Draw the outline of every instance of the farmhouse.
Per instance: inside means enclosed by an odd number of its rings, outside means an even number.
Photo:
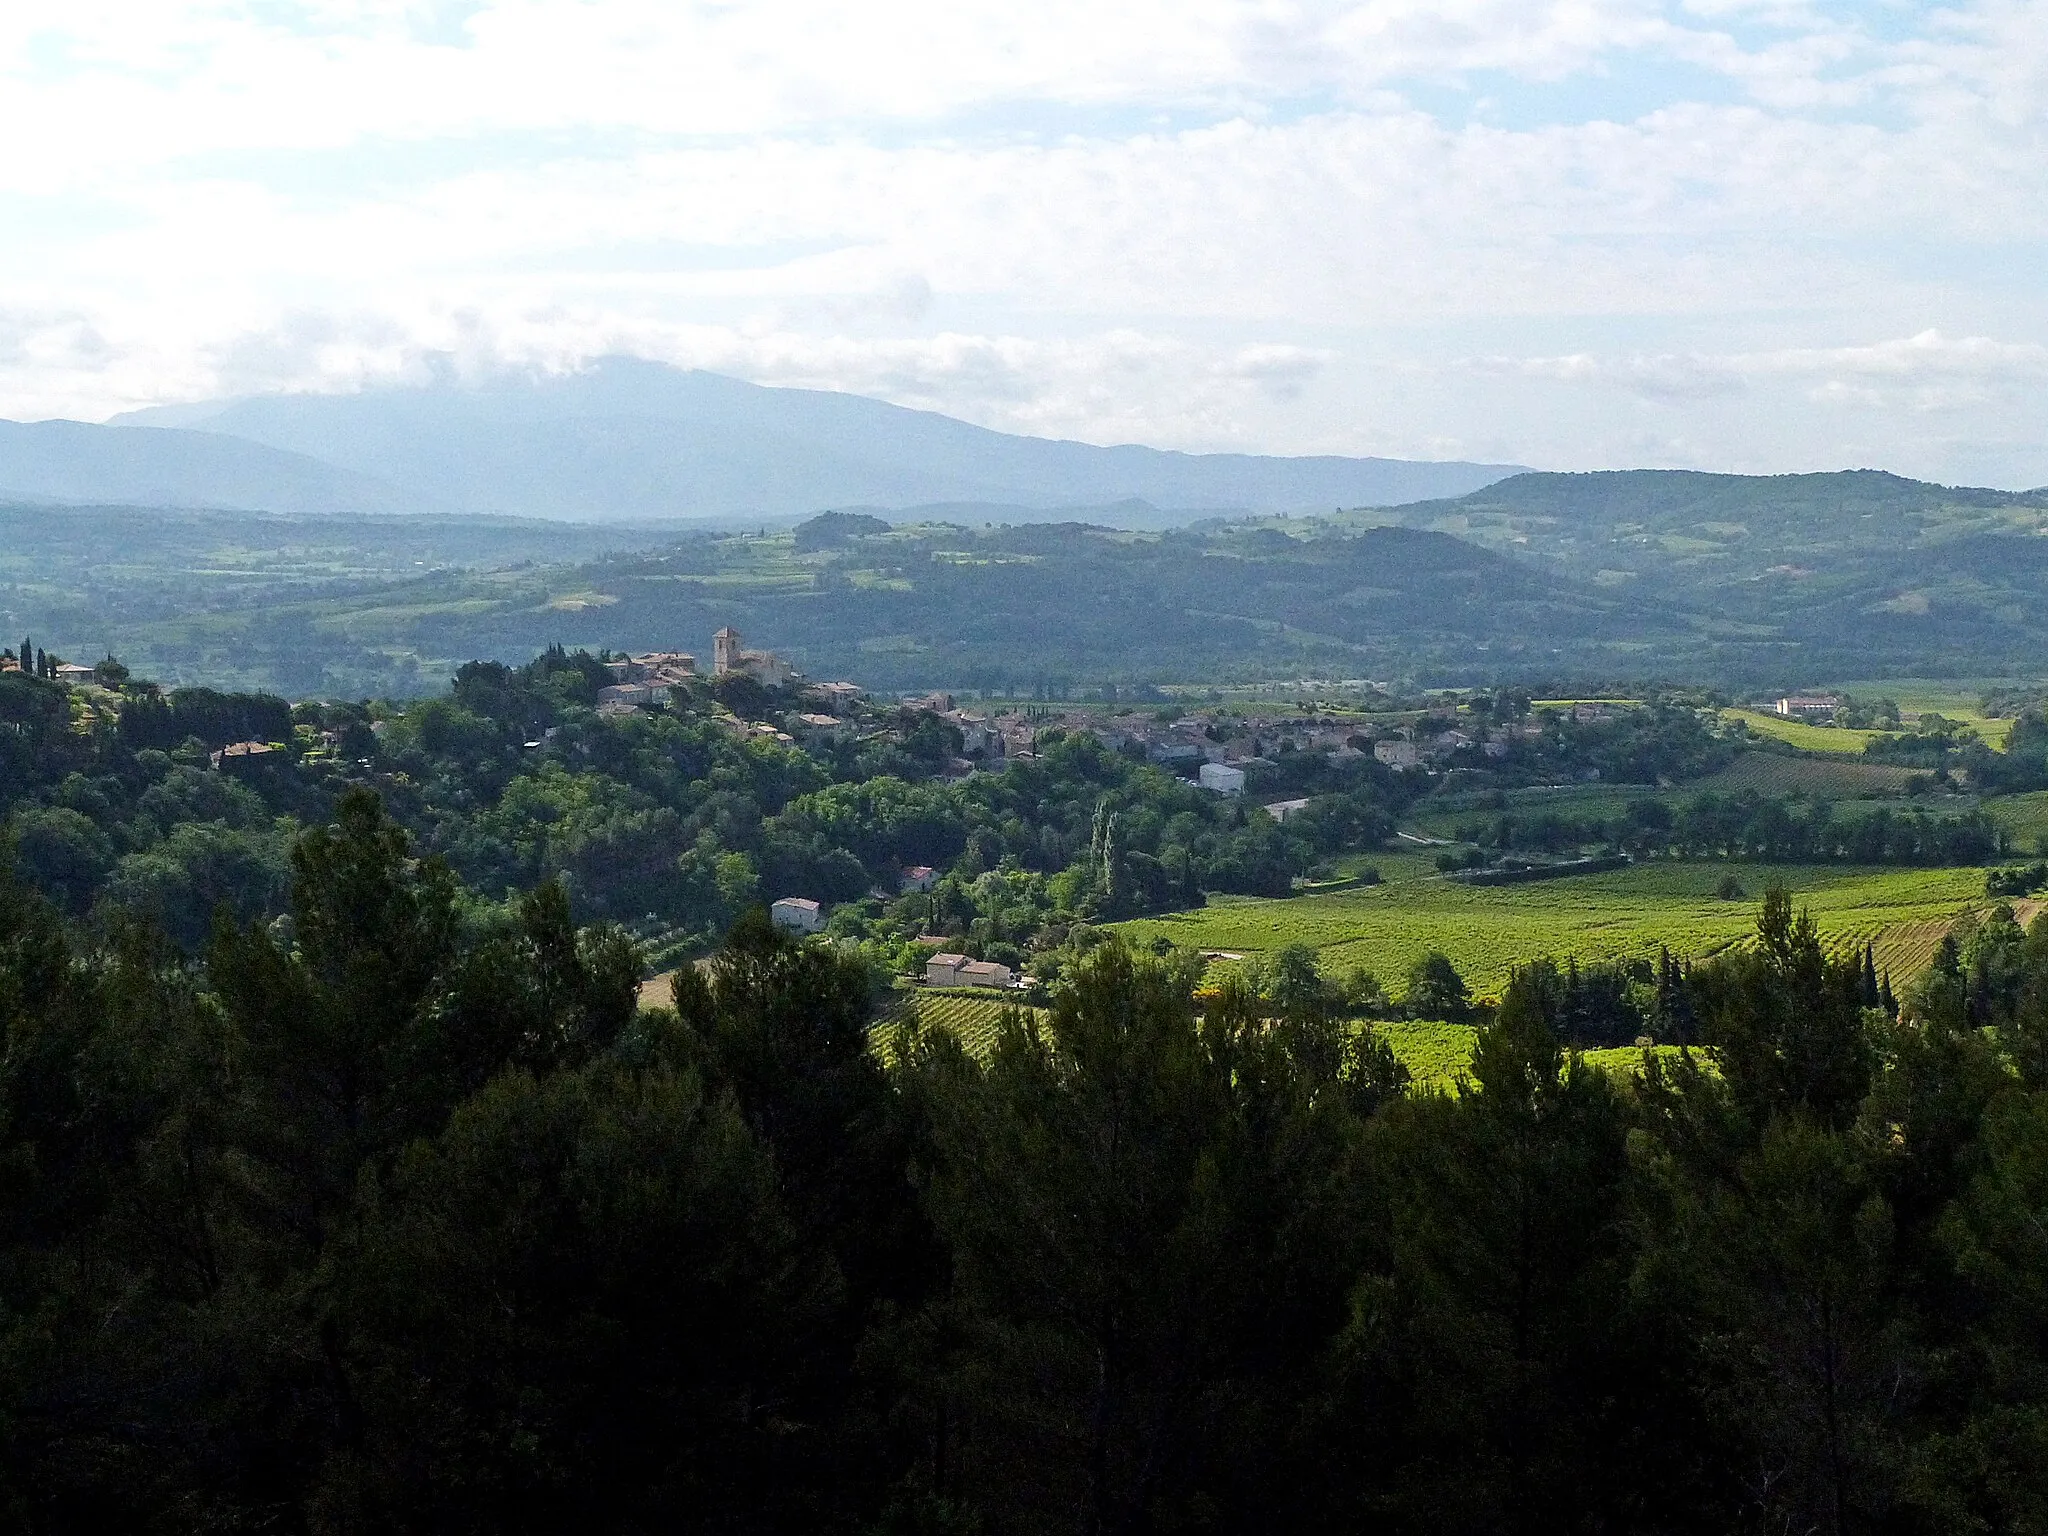
[[[1843,702],[1840,696],[1832,694],[1798,694],[1779,698],[1774,705],[1774,712],[1780,716],[1805,720],[1831,722]]]
[[[1403,770],[1418,767],[1422,760],[1420,750],[1414,742],[1401,740],[1375,742],[1373,753],[1376,760],[1392,768]]]
[[[1016,985],[1014,974],[1010,967],[996,962],[978,961],[961,954],[943,953],[931,957],[927,962],[925,977],[927,985],[935,987],[980,986],[1006,988]]]
[[[1303,797],[1265,804],[1263,808],[1275,821],[1283,823],[1306,809],[1311,802],[1307,797]]]
[[[818,932],[823,925],[823,914],[819,902],[806,898],[786,897],[776,900],[770,907],[771,919],[775,926],[791,932],[810,934]]]

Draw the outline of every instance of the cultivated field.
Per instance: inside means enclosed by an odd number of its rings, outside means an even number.
[[[1838,805],[1863,799],[1891,799],[1903,795],[1909,780],[1922,771],[1896,765],[1866,762],[1844,754],[1801,756],[1755,750],[1742,752],[1728,766],[1711,775],[1667,789],[1649,785],[1585,784],[1528,787],[1500,792],[1506,812],[1522,819],[1549,812],[1581,821],[1614,819],[1624,814],[1632,802],[1649,799],[1681,806],[1707,791],[1727,795],[1749,793],[1768,798],[1791,796],[1826,799]],[[1471,794],[1444,801],[1424,801],[1403,829],[1447,839],[1459,825],[1492,820],[1503,812],[1486,805],[1487,796]],[[1959,802],[1937,799],[1928,801],[1929,809],[1954,809]]]
[[[927,1025],[953,1032],[970,1056],[985,1060],[993,1047],[1004,1011],[1017,1005],[1004,999],[970,994],[912,991],[904,993],[896,1011],[877,1024],[871,1035],[872,1044],[886,1058],[908,1013],[914,1011]],[[1478,1033],[1473,1026],[1439,1021],[1378,1021],[1366,1026],[1386,1042],[1407,1070],[1416,1089],[1443,1091],[1453,1088],[1470,1065]],[[1633,1046],[1585,1052],[1586,1059],[1603,1070],[1632,1075],[1641,1069],[1641,1050]]]
[[[1917,770],[1897,765],[1841,760],[1841,753],[1831,758],[1789,756],[1773,752],[1751,751],[1741,754],[1729,766],[1712,775],[1683,786],[1684,792],[1754,793],[1766,797],[1795,795],[1820,796],[1836,800],[1854,796],[1892,796],[1901,794]]]
[[[1772,737],[1804,750],[1837,753],[1862,753],[1867,741],[1881,733],[1840,727],[1816,725],[1761,711],[1742,709],[1726,709],[1721,712],[1723,720],[1744,722],[1754,733]]]
[[[1433,948],[1447,954],[1478,996],[1498,996],[1514,966],[1546,955],[1561,961],[1655,955],[1661,945],[1682,958],[1707,959],[1753,933],[1758,898],[1773,880],[1786,884],[1835,948],[1874,944],[1880,962],[1901,981],[1923,966],[1948,926],[1967,909],[1985,906],[1980,869],[1915,870],[1660,862],[1612,872],[1513,886],[1476,888],[1421,875],[1339,894],[1281,899],[1219,898],[1203,909],[1118,925],[1135,942],[1163,937],[1180,946],[1247,954],[1303,943],[1318,951],[1327,970],[1364,965],[1396,989],[1414,961]],[[1732,873],[1750,899],[1722,900],[1715,892]]]
[[[1391,1047],[1397,1059],[1408,1069],[1413,1087],[1441,1091],[1453,1088],[1470,1065],[1478,1034],[1474,1026],[1438,1021],[1380,1021],[1368,1027]],[[1637,1046],[1584,1051],[1585,1060],[1607,1072],[1634,1075],[1642,1070],[1642,1050]],[[1655,1047],[1659,1055],[1676,1054],[1676,1047]]]
[[[1902,713],[1911,720],[1928,713],[1938,713],[1948,719],[1973,727],[1987,744],[2000,748],[2012,725],[2010,718],[1989,718],[1980,713],[1983,694],[1996,689],[2034,686],[2032,679],[1933,680],[1908,678],[1831,684],[1827,691],[1845,693],[1861,699],[1888,698],[1898,705]]]
[[[1014,1009],[1030,1012],[1013,999],[963,990],[906,990],[870,1035],[876,1047],[887,1054],[901,1026],[915,1017],[921,1024],[951,1032],[971,1056],[982,1059],[992,1050],[1004,1014]]]
[[[1983,801],[1983,809],[2004,830],[2016,840],[2020,850],[2030,857],[2048,850],[2048,790],[2030,793],[1999,797]]]

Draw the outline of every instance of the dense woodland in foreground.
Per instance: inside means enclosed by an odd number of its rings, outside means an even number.
[[[2038,1531],[2048,1514],[2048,921],[1941,958],[1891,1015],[1776,894],[1765,902],[1754,947],[1669,981],[1709,1054],[1647,1059],[1639,1082],[1590,1069],[1559,1044],[1559,974],[1527,967],[1483,1028],[1469,1083],[1452,1094],[1408,1094],[1393,1056],[1312,984],[1266,998],[1235,982],[1198,1000],[1190,968],[1102,944],[1074,968],[1043,1023],[1018,1016],[983,1063],[939,1033],[870,1048],[868,981],[858,961],[745,918],[706,968],[680,971],[672,1008],[635,1012],[638,957],[616,928],[576,926],[552,883],[478,923],[450,875],[359,789],[293,846],[289,920],[268,930],[223,922],[194,962],[133,921],[91,938],[18,883],[0,887],[0,1512],[28,1531],[1590,1531]]]
[[[1754,945],[1692,967],[1526,966],[1494,1007],[1425,961],[1395,1001],[1368,974],[1326,979],[1304,949],[1207,986],[1194,956],[1131,952],[1104,924],[1221,892],[1282,893],[1332,858],[1376,849],[1425,787],[1366,758],[1278,752],[1258,787],[1309,801],[1284,823],[1081,733],[1045,732],[1036,757],[960,778],[958,728],[930,711],[875,708],[851,739],[802,747],[760,732],[795,701],[730,685],[624,718],[595,712],[602,659],[553,649],[525,667],[472,664],[445,695],[401,705],[298,704],[260,695],[0,679],[0,1409],[0,1523],[32,1532],[735,1531],[930,1533],[1254,1531],[2021,1533],[2048,1524],[2048,923],[1998,907],[1919,978],[1879,978],[1867,954],[1834,960],[1781,893],[1765,898]],[[1448,769],[1477,849],[1932,862],[2006,852],[1982,816],[1652,790],[1725,767],[1742,746],[1677,695],[1585,720],[1557,714],[1483,770]],[[971,952],[1032,963],[1044,1011],[1016,1014],[984,1057],[908,1020],[874,1033],[877,990],[932,931]],[[2048,780],[2048,728],[2024,712],[1998,755],[1941,728],[1880,739],[1886,762],[2023,789]],[[1470,1078],[1452,1092],[1417,1091],[1372,1020],[1399,1011],[1479,1025]],[[1517,812],[1509,788],[1591,777],[1644,792],[1597,824]],[[838,902],[823,942],[779,936],[759,903],[794,890]],[[1636,1074],[1592,1069],[1573,1047],[1661,1041]],[[1475,696],[1436,724],[1529,720],[1526,697]],[[678,969],[670,1008],[638,1006],[648,967],[705,954]],[[908,864],[939,870],[931,892],[897,890]]]

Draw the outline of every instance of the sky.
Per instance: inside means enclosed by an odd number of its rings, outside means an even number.
[[[1873,466],[1951,483],[2048,485],[2048,0],[1931,5],[1780,0],[840,0],[15,0],[0,19],[0,416],[99,419],[145,404],[572,368],[620,352],[781,384],[849,390],[1030,434],[1189,449],[1478,459],[1568,470],[1644,466],[1767,472]]]

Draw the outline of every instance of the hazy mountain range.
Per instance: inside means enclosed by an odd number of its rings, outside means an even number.
[[[828,508],[937,509],[962,521],[1084,520],[1127,527],[1169,526],[1216,514],[1393,505],[1462,495],[1513,473],[1513,466],[1355,458],[1194,454],[1015,436],[849,394],[764,387],[717,375],[617,357],[570,376],[372,390],[350,395],[290,395],[141,410],[102,426],[70,422],[0,423],[0,497],[22,500],[250,509],[294,513],[480,513],[600,521],[790,519]]]

